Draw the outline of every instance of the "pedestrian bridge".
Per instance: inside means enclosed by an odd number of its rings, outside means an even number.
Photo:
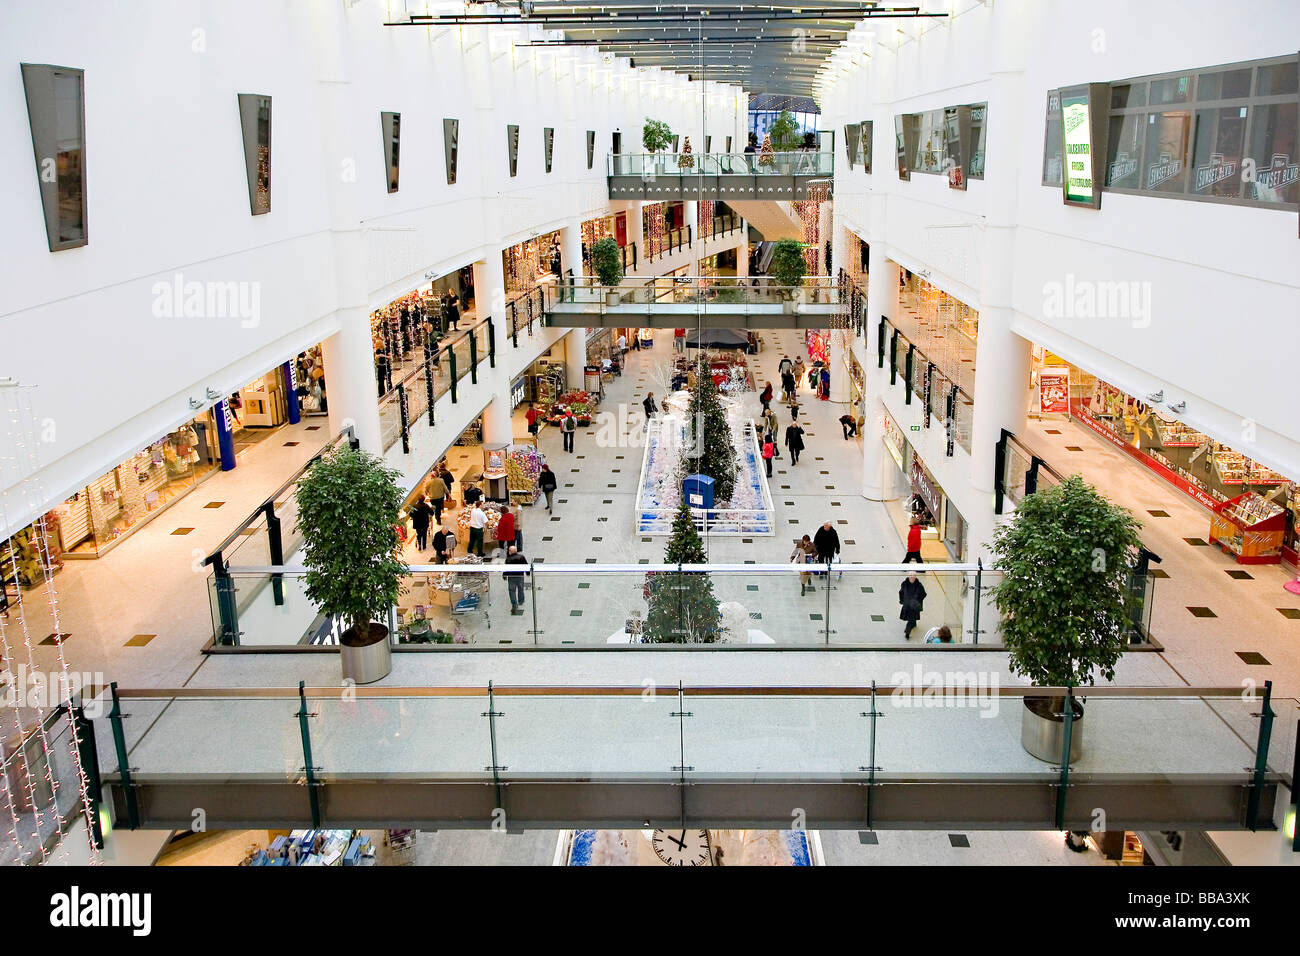
[[[93,797],[110,805],[116,827],[188,828],[195,807],[204,807],[209,828],[314,826],[420,828],[485,828],[504,815],[510,827],[789,827],[799,812],[809,828],[1089,829],[1097,808],[1105,808],[1107,829],[1270,829],[1279,785],[1290,785],[1296,702],[1243,697],[1241,688],[1110,687],[1087,689],[1085,716],[1070,731],[1083,737],[1083,751],[1069,767],[1039,761],[1021,747],[1023,697],[1067,694],[1064,688],[999,687],[995,674],[943,674],[942,654],[936,654],[933,675],[895,686],[494,686],[120,690],[112,684],[86,737]]]
[[[609,154],[608,159],[608,186],[610,200],[668,201],[673,200],[720,200],[729,202],[747,200],[824,200],[830,198],[834,169],[834,156],[828,139],[825,149],[763,154],[759,153],[651,154]]]
[[[810,277],[797,287],[779,286],[768,277],[667,277],[627,280],[616,286],[602,286],[591,280],[559,286],[548,293],[544,308],[548,325],[562,327],[623,327],[731,329],[821,329],[838,327],[839,321],[847,321],[848,305],[841,303],[841,292],[835,279],[826,276]]]

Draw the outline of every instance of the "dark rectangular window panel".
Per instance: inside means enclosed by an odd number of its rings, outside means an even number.
[[[591,170],[594,166],[595,130],[586,130],[587,159],[587,168]]]
[[[268,213],[271,207],[270,193],[271,183],[271,97],[257,94],[238,94],[238,100],[251,214],[256,216]]]
[[[1258,71],[1256,95],[1263,96],[1296,95],[1300,81],[1300,73],[1295,62],[1290,62],[1265,66],[1261,66]]]
[[[1245,98],[1250,97],[1252,73],[1250,69],[1233,70],[1199,74],[1197,81],[1197,99],[1202,102],[1220,100]]]
[[[1300,161],[1300,146],[1297,142],[1297,103],[1278,104],[1253,106],[1249,149],[1247,155],[1254,163],[1253,181],[1247,183],[1246,198],[1271,203],[1298,203],[1297,174]]]
[[[399,175],[400,113],[392,112],[381,112],[381,125],[385,159],[387,186],[387,192],[393,193],[398,191]]]
[[[82,246],[88,242],[84,118],[84,77],[83,70],[36,64],[21,64],[40,195],[46,227],[48,248],[51,252]]]
[[[1247,121],[1247,107],[1243,105],[1197,111],[1193,149],[1191,190],[1192,194],[1234,198],[1240,196],[1242,163]]]
[[[615,154],[621,154],[621,132],[616,131],[612,133],[611,145],[612,143],[612,152]]]
[[[520,129],[518,125],[510,124],[507,127],[507,138],[509,169],[509,175],[514,178],[517,174],[518,162],[519,134]]]
[[[726,136],[726,152],[730,153],[732,149],[732,136]]]
[[[1187,103],[1191,102],[1193,94],[1193,78],[1189,73],[1150,81],[1150,105],[1154,107]]]
[[[553,163],[553,155],[554,129],[548,127],[544,129],[544,152],[545,170],[548,174],[552,171]]]
[[[1114,110],[1145,106],[1146,102],[1147,85],[1144,81],[1139,83],[1125,83],[1112,85],[1111,92],[1110,108]]]
[[[845,128],[845,135],[846,155],[850,170],[854,168],[859,152],[859,143],[858,138],[860,134],[860,127],[856,124],[848,124]]]
[[[1045,118],[1045,141],[1042,180],[1042,185],[1060,187],[1063,183],[1063,161],[1064,135],[1059,90],[1048,91]]]
[[[1186,110],[1148,114],[1147,134],[1143,188],[1154,192],[1184,192],[1187,180],[1186,163],[1190,136],[1191,112]]]
[[[706,135],[705,137],[704,150],[705,154],[709,154],[711,151],[711,145],[712,135]]]
[[[1146,126],[1146,113],[1132,113],[1110,116],[1107,149],[1107,164],[1104,182],[1107,187],[1139,189],[1142,158],[1142,144]]]
[[[445,164],[447,184],[455,184],[457,180],[458,138],[458,131],[459,123],[458,119],[444,118],[443,123]]]

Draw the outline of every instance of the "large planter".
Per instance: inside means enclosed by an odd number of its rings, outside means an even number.
[[[1064,746],[1064,714],[1065,697],[1025,697],[1022,715],[1021,739],[1023,748],[1037,759],[1059,766]],[[1083,724],[1084,708],[1079,700],[1073,699],[1074,715],[1071,728],[1070,763],[1077,761],[1083,755]]]
[[[606,303],[607,307],[617,306],[621,304],[621,294],[618,292],[610,291],[606,293]]]
[[[354,627],[344,631],[340,638],[340,647],[343,679],[359,684],[367,684],[383,679],[391,672],[391,651],[388,626],[372,622],[369,631],[369,643],[360,644],[360,636]]]

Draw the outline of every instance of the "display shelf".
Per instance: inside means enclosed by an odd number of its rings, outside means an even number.
[[[1284,508],[1252,492],[1247,492],[1216,506],[1211,518],[1210,541],[1236,557],[1237,563],[1246,564],[1280,563],[1286,520]]]

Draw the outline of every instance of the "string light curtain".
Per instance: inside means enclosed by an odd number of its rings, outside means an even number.
[[[648,257],[655,257],[662,253],[666,247],[666,239],[665,204],[661,202],[647,205],[643,207],[643,234]]]

